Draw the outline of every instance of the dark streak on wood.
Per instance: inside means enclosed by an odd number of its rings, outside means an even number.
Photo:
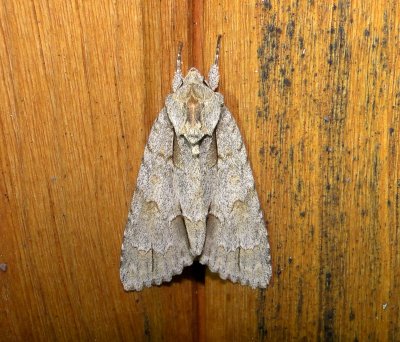
[[[271,10],[272,8],[271,1],[269,0],[262,0],[263,10]]]
[[[292,18],[288,23],[286,28],[286,32],[288,36],[289,36],[291,40],[292,39],[294,34],[295,28],[295,22]]]
[[[266,302],[266,296],[265,289],[260,289],[259,291],[258,289],[257,310],[256,314],[257,316],[257,323],[258,341],[262,341],[266,340],[267,336],[267,331],[265,323],[265,319],[266,321],[264,310]]]
[[[259,97],[261,98],[262,108],[257,108],[258,118],[267,119],[269,115],[269,111],[268,94],[270,87],[270,75],[272,66],[276,61],[278,57],[279,44],[280,36],[282,32],[280,28],[275,26],[275,13],[271,19],[269,24],[263,27],[263,35],[262,42],[257,51],[260,67],[260,80]]]
[[[143,317],[144,323],[144,332],[146,341],[151,341],[151,332],[149,318],[147,314],[145,312],[144,315],[144,319]]]
[[[298,281],[298,289],[299,287],[297,302],[297,308],[296,313],[297,311],[297,316],[296,318],[299,322],[301,317],[303,309],[303,303],[304,299],[303,292],[303,280],[300,278]]]
[[[354,309],[351,309],[349,315],[349,320],[352,321],[355,319],[355,314],[353,310]]]
[[[320,238],[321,242],[320,264],[321,269],[320,286],[320,309],[323,313],[323,324],[319,324],[319,336],[326,341],[332,341],[338,337],[335,331],[335,307],[338,303],[332,291],[331,282],[341,283],[345,281],[343,271],[346,261],[343,257],[346,253],[346,235],[343,230],[347,224],[340,222],[339,213],[343,204],[341,200],[341,183],[337,181],[344,178],[342,166],[344,161],[344,133],[347,115],[350,52],[351,48],[346,38],[346,31],[349,24],[349,5],[347,1],[341,0],[338,4],[338,9],[333,7],[331,31],[335,33],[327,36],[328,44],[327,48],[329,73],[328,71],[327,89],[331,89],[332,97],[331,110],[329,114],[330,119],[323,128],[323,145],[329,153],[322,155],[320,162],[322,185],[322,201]]]

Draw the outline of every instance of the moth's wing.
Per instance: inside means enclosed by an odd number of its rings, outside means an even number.
[[[172,125],[169,120],[165,108],[160,113],[151,130],[138,176],[137,185],[132,201],[125,230],[121,253],[120,276],[125,290],[141,290],[144,286],[149,287],[153,284],[160,284],[165,281],[170,281],[173,275],[180,274],[185,266],[194,262],[189,250],[189,245],[184,223],[181,216],[179,202],[174,195],[173,184],[173,166],[172,162],[174,133]]]
[[[239,282],[244,285],[265,288],[268,284],[272,273],[268,238],[266,228],[255,187],[252,173],[240,132],[230,112],[223,106],[220,119],[216,128],[216,141],[218,158],[217,167],[217,185],[214,192],[207,221],[207,229],[206,238],[200,262],[208,265],[212,272],[218,272],[223,279],[228,278],[234,282]]]

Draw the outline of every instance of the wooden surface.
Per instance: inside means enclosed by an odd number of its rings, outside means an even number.
[[[0,341],[31,340],[240,341],[330,340],[358,341],[400,341],[400,150],[400,6],[396,0],[322,1],[231,1],[227,0],[181,1],[118,1],[4,0],[0,4],[0,263],[8,264],[7,271],[0,271]],[[269,231],[274,273],[272,285],[266,290],[255,290],[226,282],[198,266],[189,268],[170,284],[136,293],[124,293],[119,280],[119,256],[123,229],[142,154],[150,128],[170,89],[178,41],[184,41],[184,70],[193,65],[206,74],[213,59],[216,34],[223,33],[220,90],[237,121],[247,147]]]

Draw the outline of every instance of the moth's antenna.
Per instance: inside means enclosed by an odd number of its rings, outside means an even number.
[[[181,85],[183,81],[183,77],[181,68],[182,66],[182,56],[181,58],[182,53],[183,43],[181,42],[179,42],[178,47],[178,51],[176,63],[176,69],[173,80],[172,85],[173,92],[175,92]]]
[[[220,47],[222,35],[220,33],[217,38],[217,41],[216,50],[214,64],[218,66],[219,59]]]
[[[182,57],[182,53],[183,43],[180,41],[178,44],[178,51],[176,65],[176,71],[177,71],[181,72],[182,60],[181,55]]]
[[[208,84],[212,90],[215,90],[218,86],[220,74],[219,76],[219,67],[218,65],[219,61],[220,45],[222,36],[220,33],[217,38],[217,42],[215,56],[214,63],[211,67],[208,76]]]

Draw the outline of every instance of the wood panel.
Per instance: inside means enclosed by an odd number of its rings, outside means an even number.
[[[272,285],[266,290],[254,291],[226,283],[211,275],[206,276],[206,323],[208,340],[269,340],[274,341],[297,340],[324,340],[393,341],[399,339],[399,160],[399,86],[399,4],[395,1],[261,1],[255,3],[205,0],[204,24],[206,45],[205,59],[212,55],[212,46],[207,43],[216,31],[223,33],[222,72],[221,90],[239,125],[246,141],[270,235],[274,273]]]
[[[400,76],[399,72],[400,6],[396,1],[296,1],[258,0],[247,2],[221,0],[177,1],[100,1],[2,1],[0,7],[0,237],[0,262],[8,265],[6,272],[0,270],[0,340],[164,340],[255,341],[320,340],[396,341],[400,339],[400,262],[399,239],[400,217]],[[271,286],[266,290],[254,290],[226,282],[207,271],[204,282],[201,267],[189,268],[170,284],[136,293],[125,293],[119,281],[119,252],[127,210],[149,130],[170,89],[178,40],[184,41],[184,69],[193,64],[206,74],[213,58],[217,33],[223,33],[220,90],[237,121],[246,144],[269,231],[274,273]]]
[[[188,41],[188,3],[169,1],[94,1],[2,1],[0,6],[1,124],[1,219],[0,261],[8,264],[7,272],[0,272],[1,299],[0,340],[161,340],[191,340],[195,331],[192,327],[197,315],[192,303],[192,282],[187,274],[170,285],[137,293],[124,293],[119,280],[119,256],[123,229],[143,150],[152,123],[163,104],[163,99],[169,91],[178,40]],[[188,49],[184,51],[185,64],[188,59]]]

